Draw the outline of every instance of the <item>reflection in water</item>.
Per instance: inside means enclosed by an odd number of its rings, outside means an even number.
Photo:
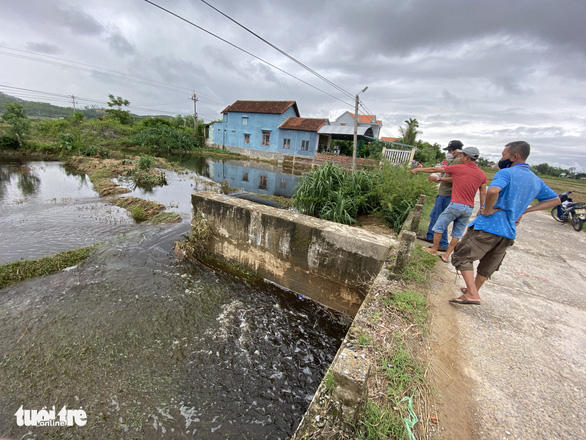
[[[170,159],[177,162],[182,166],[197,173],[201,176],[209,178],[218,183],[226,182],[229,186],[253,193],[292,197],[295,193],[296,187],[299,177],[285,173],[280,166],[248,160],[220,160],[198,156],[181,155],[183,156],[171,156]]]
[[[124,209],[113,206],[101,200],[87,177],[67,170],[58,162],[30,162],[0,161],[0,213],[2,224],[0,231],[0,264],[25,258],[36,258],[61,251],[82,247],[109,238],[134,227],[134,222]]]
[[[39,177],[35,175],[29,167],[24,165],[19,168],[17,176],[18,176],[18,186],[21,190],[24,195],[30,195],[34,193],[38,190],[41,181]]]

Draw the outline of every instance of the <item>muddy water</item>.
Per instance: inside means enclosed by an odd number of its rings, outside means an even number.
[[[293,432],[336,351],[349,323],[346,317],[334,314],[313,302],[265,283],[252,283],[205,267],[178,262],[171,250],[175,241],[189,230],[188,221],[179,224],[162,226],[133,225],[132,230],[102,243],[82,266],[47,277],[31,280],[0,291],[0,436],[19,438],[28,433],[29,438],[127,438],[267,439],[288,438]],[[58,408],[83,409],[87,414],[87,425],[83,427],[18,427],[14,415],[22,404],[25,409]]]
[[[0,160],[0,264],[25,258],[37,258],[44,255],[85,246],[130,230],[134,227],[134,222],[124,209],[105,203],[92,188],[92,184],[86,176],[68,172],[60,162],[21,162]]]

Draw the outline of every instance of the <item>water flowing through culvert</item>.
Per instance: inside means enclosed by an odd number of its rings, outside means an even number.
[[[336,351],[349,323],[347,317],[336,314],[311,301],[267,283],[254,283],[198,265],[178,262],[171,250],[174,242],[190,229],[187,221],[179,224],[158,226],[134,225],[132,230],[101,243],[82,266],[50,276],[28,281],[0,291],[0,433],[14,439],[32,431],[33,438],[46,435],[62,438],[129,438],[265,439],[289,438],[300,420]],[[89,417],[86,427],[34,428],[17,426],[14,415],[22,404],[27,410],[53,406],[84,409]]]

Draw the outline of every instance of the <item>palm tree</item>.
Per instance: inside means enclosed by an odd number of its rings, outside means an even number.
[[[408,120],[404,121],[407,125],[407,128],[400,127],[400,132],[402,135],[401,143],[408,145],[415,145],[416,140],[417,136],[422,133],[416,129],[420,126],[417,120],[413,118],[409,118]]]

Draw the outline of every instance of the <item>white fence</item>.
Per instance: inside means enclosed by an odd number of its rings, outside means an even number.
[[[383,148],[382,155],[383,159],[392,162],[390,163],[401,165],[410,163],[415,153],[415,148],[408,150],[400,150]]]

